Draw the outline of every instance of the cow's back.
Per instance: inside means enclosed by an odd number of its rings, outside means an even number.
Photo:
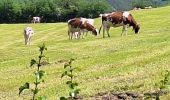
[[[123,17],[123,12],[116,12],[112,14],[111,14],[109,19],[113,24],[117,24],[122,23]]]
[[[76,18],[72,19],[68,21],[68,25],[71,25],[73,27],[77,27],[81,24],[81,20],[79,18]]]

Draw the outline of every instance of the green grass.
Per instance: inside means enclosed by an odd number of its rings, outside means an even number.
[[[68,40],[67,31],[67,23],[57,23],[27,24],[1,24],[0,27],[0,74],[0,100],[25,100],[29,99],[31,95],[29,91],[24,91],[20,98],[18,95],[18,89],[23,83],[28,82],[32,83],[34,79],[33,73],[35,69],[33,68],[29,68],[29,63],[31,59],[37,57],[38,53],[38,48],[37,46],[45,42],[48,49],[46,54],[50,59],[50,65],[41,67],[46,71],[45,79],[45,83],[40,85],[41,90],[38,96],[45,95],[51,100],[58,100],[60,96],[67,96],[68,89],[65,83],[67,79],[62,79],[60,78],[63,71],[63,67],[64,63],[58,63],[58,61],[63,60],[67,60],[71,58],[76,58],[77,60],[72,64],[82,69],[76,75],[76,82],[77,80],[81,89],[81,95],[82,95],[89,100],[89,96],[95,95],[100,92],[113,91],[136,91],[141,93],[155,90],[156,88],[154,85],[162,79],[161,74],[163,72],[166,70],[170,70],[170,16],[169,14],[170,6],[160,8],[145,10],[136,11],[132,12],[133,15],[137,22],[139,22],[141,27],[140,34],[135,34],[130,27],[128,31],[128,36],[120,36],[121,28],[113,28],[110,30],[111,36],[110,38],[102,38],[102,34],[96,37],[89,34],[85,39],[75,40]],[[27,26],[31,26],[35,30],[35,34],[32,39],[31,46],[24,46],[23,29]],[[101,24],[101,19],[98,17],[95,21],[95,25],[98,29]],[[170,98],[168,95],[163,97],[164,100]]]

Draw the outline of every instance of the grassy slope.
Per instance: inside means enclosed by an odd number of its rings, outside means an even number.
[[[170,6],[166,7],[149,10],[144,10],[132,12],[136,20],[140,23],[141,27],[140,34],[136,35],[129,29],[128,36],[120,37],[121,28],[112,28],[110,32],[111,34],[111,38],[102,38],[102,35],[96,37],[89,35],[85,39],[69,41],[67,35],[67,25],[64,23],[48,24],[0,24],[0,44],[1,42],[0,51],[0,100],[20,100],[24,99],[29,98],[29,91],[24,91],[20,98],[18,95],[18,88],[24,83],[28,81],[32,83],[34,80],[33,74],[34,69],[28,68],[29,64],[31,58],[35,58],[38,54],[38,45],[45,41],[48,48],[47,54],[50,58],[50,65],[42,67],[47,73],[45,77],[45,83],[40,86],[43,89],[40,91],[40,95],[45,95],[49,97],[49,100],[54,100],[59,97],[67,94],[67,86],[63,83],[65,83],[66,79],[61,80],[60,77],[63,70],[63,63],[56,63],[57,61],[62,60],[66,60],[70,58],[78,58],[74,63],[74,65],[82,69],[77,74],[76,80],[80,83],[81,93],[84,97],[89,97],[87,96],[93,95],[99,92],[103,92],[112,90],[117,91],[122,91],[126,90],[143,92],[150,91],[154,91],[154,84],[160,81],[161,74],[164,70],[169,69],[170,61],[170,15],[169,15]],[[32,40],[31,46],[24,46],[22,31],[25,26],[32,26],[35,30],[36,33]],[[99,17],[95,23],[96,27],[99,28],[101,22]],[[169,96],[163,97],[168,98]]]

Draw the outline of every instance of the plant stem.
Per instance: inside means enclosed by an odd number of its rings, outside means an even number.
[[[38,85],[38,78],[36,76],[35,86],[33,94],[33,100],[35,100],[35,96],[37,92],[36,93],[35,90],[37,91]],[[41,51],[39,58],[37,69],[37,71],[38,73],[41,65],[40,62],[41,64],[41,62],[43,51]]]

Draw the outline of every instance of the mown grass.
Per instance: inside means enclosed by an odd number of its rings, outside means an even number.
[[[120,37],[121,28],[112,28],[110,32],[112,37],[108,38],[102,38],[102,34],[96,37],[89,34],[85,39],[75,40],[68,40],[67,31],[67,23],[53,23],[31,24],[0,24],[0,44],[1,42],[0,51],[0,100],[22,100],[29,99],[30,95],[30,91],[25,91],[19,98],[18,93],[18,89],[23,83],[28,82],[32,83],[34,79],[33,73],[35,69],[29,68],[29,63],[31,59],[37,57],[38,53],[38,48],[37,46],[45,42],[48,49],[46,53],[50,60],[50,64],[41,68],[47,72],[45,76],[45,83],[40,86],[41,90],[39,95],[45,95],[51,100],[55,100],[62,96],[67,95],[68,91],[67,87],[65,84],[66,79],[62,79],[60,78],[63,71],[63,67],[64,63],[60,63],[71,58],[75,58],[76,60],[73,64],[81,69],[76,75],[76,79],[78,82],[81,89],[81,95],[88,100],[91,99],[88,97],[96,94],[100,92],[113,91],[126,91],[145,92],[152,91],[156,89],[155,84],[159,82],[162,78],[161,73],[166,70],[170,70],[169,66],[170,64],[170,10],[170,6],[160,8],[145,10],[136,11],[132,11],[132,13],[137,22],[139,22],[141,27],[140,34],[134,34],[129,27],[128,36]],[[35,30],[35,34],[33,38],[30,46],[24,46],[23,29],[27,26],[31,26]],[[95,25],[98,29],[101,24],[101,19],[98,17],[95,21]],[[168,99],[170,96],[163,96],[163,99]]]

